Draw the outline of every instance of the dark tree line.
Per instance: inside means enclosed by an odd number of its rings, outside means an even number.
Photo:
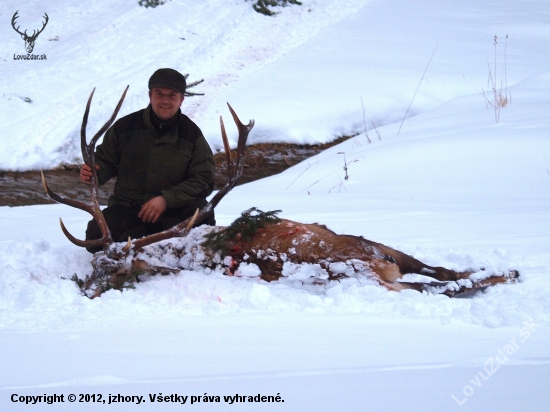
[[[265,15],[270,16],[277,14],[278,13],[272,10],[273,7],[284,7],[290,4],[301,5],[302,3],[297,0],[256,0],[252,7],[257,12]],[[164,4],[169,0],[140,0],[139,3],[140,6],[148,8],[154,8],[160,5]]]

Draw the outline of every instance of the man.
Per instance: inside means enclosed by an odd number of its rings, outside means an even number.
[[[185,77],[176,70],[165,68],[156,71],[148,81],[150,103],[148,107],[119,119],[107,132],[101,145],[96,148],[95,159],[99,185],[103,184],[113,177],[117,177],[115,188],[103,213],[108,224],[114,241],[126,241],[128,237],[137,238],[167,229],[193,215],[196,209],[207,204],[205,198],[212,193],[215,167],[212,152],[197,125],[181,112],[180,108],[184,100],[186,85]],[[86,240],[101,238],[100,226],[93,220],[88,223]],[[92,173],[88,165],[82,165],[80,179],[89,185]],[[214,213],[196,225],[206,224],[215,225]],[[102,249],[100,248],[87,248],[92,254]]]

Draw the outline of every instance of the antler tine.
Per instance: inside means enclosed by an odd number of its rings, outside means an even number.
[[[93,247],[102,246],[106,244],[105,237],[99,239],[83,241],[73,236],[66,228],[61,218],[60,219],[60,225],[62,230],[65,235],[71,242],[77,246],[82,247]],[[110,244],[110,237],[109,242]]]
[[[95,92],[95,87],[91,93],[87,102],[87,103],[81,127],[81,149],[83,157],[84,163],[89,166],[92,167],[91,160],[92,155],[88,150],[89,148],[87,144],[86,131],[89,113],[92,100]]]
[[[233,167],[233,164],[231,151],[226,132],[222,116],[220,116],[220,124],[223,143],[226,156],[226,158],[228,165],[228,169]]]
[[[250,120],[246,126],[241,122],[236,113],[228,102],[227,105],[237,126],[239,131],[238,152],[244,152],[244,149],[248,135],[254,126],[255,122],[254,120]],[[243,140],[243,136],[245,137]]]
[[[129,84],[125,89],[111,117],[104,125],[96,134],[92,139],[89,145],[93,145],[95,148],[95,144],[100,137],[105,133],[112,124],[116,118],[125,98],[126,95],[129,88]]]
[[[43,172],[41,170],[41,180],[46,193],[50,198],[58,203],[65,204],[82,210],[91,214],[96,221],[99,221],[103,216],[100,217],[101,211],[92,204],[62,197],[58,195],[50,189],[46,182]],[[76,238],[71,234],[68,231],[64,225],[61,218],[60,219],[61,229],[68,239],[74,244],[82,247],[99,246],[105,244],[107,241],[111,242],[110,232],[107,226],[106,236],[102,229],[104,235],[101,239],[86,241],[82,241]]]
[[[227,170],[228,175],[226,184],[218,192],[205,206],[196,212],[194,216],[162,232],[147,236],[136,240],[126,246],[124,250],[129,250],[132,246],[137,250],[147,245],[182,234],[182,231],[187,232],[192,226],[194,221],[200,221],[212,211],[226,194],[235,186],[241,175],[244,162],[243,153],[249,133],[252,129],[255,123],[252,119],[246,126],[241,123],[233,109],[228,105],[239,131],[238,147],[237,154],[237,160],[235,164],[231,161],[230,155],[227,155],[229,161],[231,162]],[[222,138],[224,142],[226,153],[230,153],[228,141],[223,124],[223,120],[221,120]]]
[[[189,221],[185,229],[185,232],[189,232],[192,228],[195,223],[197,218],[199,215],[200,210],[201,209],[197,208],[194,214]]]
[[[58,203],[65,204],[69,205],[69,206],[77,208],[87,212],[92,213],[90,209],[90,205],[83,202],[72,199],[65,198],[58,195],[50,189],[46,182],[46,180],[43,172],[41,170],[41,176],[42,184],[47,195],[53,200]]]

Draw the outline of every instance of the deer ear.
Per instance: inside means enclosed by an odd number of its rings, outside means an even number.
[[[23,34],[21,34],[21,37],[24,41],[25,39],[25,35]]]

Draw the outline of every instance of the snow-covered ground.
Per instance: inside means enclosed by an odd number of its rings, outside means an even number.
[[[228,224],[252,205],[264,210],[282,209],[282,217],[304,222],[321,222],[337,232],[359,235],[401,250],[431,264],[455,268],[518,269],[522,283],[495,287],[466,298],[454,299],[411,292],[393,293],[378,287],[350,283],[334,284],[321,293],[285,285],[198,271],[153,278],[124,293],[109,291],[96,300],[85,299],[67,277],[91,273],[90,255],[69,243],[58,228],[59,215],[73,233],[83,233],[89,215],[62,205],[0,208],[0,409],[5,410],[137,410],[174,410],[188,407],[199,410],[339,411],[548,410],[550,367],[550,123],[549,108],[550,3],[543,1],[489,1],[306,0],[269,19],[252,11],[251,2],[212,0],[201,2],[174,0],[152,10],[131,2],[81,1],[77,5],[64,1],[21,2],[10,0],[0,3],[1,27],[0,169],[13,170],[44,168],[78,161],[78,134],[85,101],[92,88],[97,87],[89,129],[93,132],[107,119],[126,83],[131,85],[122,115],[147,105],[146,82],[157,67],[172,67],[206,81],[196,88],[206,96],[186,99],[183,109],[201,126],[213,148],[221,148],[217,116],[229,116],[224,102],[229,101],[244,120],[257,119],[251,142],[323,143],[343,133],[360,132],[357,136],[273,177],[235,188],[216,209],[219,224]],[[48,55],[44,61],[15,61],[13,55],[24,54],[23,42],[9,24],[16,9],[21,27],[39,27],[45,11],[51,20],[37,40],[34,53]],[[480,92],[487,89],[489,69],[499,84],[506,79],[511,103],[501,109],[499,123]],[[65,403],[28,405],[12,401],[45,394],[63,394]],[[285,402],[229,404],[234,395],[268,395]],[[186,403],[151,403],[151,396],[188,395]],[[142,396],[142,403],[109,403],[109,395]],[[78,402],[79,394],[102,395],[106,403]],[[78,395],[76,404],[68,401],[69,393]]]

